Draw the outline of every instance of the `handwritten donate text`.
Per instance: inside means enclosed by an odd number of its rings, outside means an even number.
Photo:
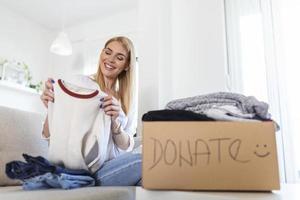
[[[228,158],[234,162],[243,163],[247,163],[251,160],[242,157],[240,154],[241,152],[242,140],[237,138],[225,138],[225,137],[206,139],[208,140],[201,139],[180,141],[176,140],[168,139],[162,142],[162,141],[152,137],[149,139],[151,139],[153,146],[153,163],[149,169],[151,170],[160,163],[167,165],[175,165],[180,167],[185,166],[209,165],[213,156],[216,157],[217,162],[221,163],[223,159]],[[224,148],[226,150],[224,153]]]

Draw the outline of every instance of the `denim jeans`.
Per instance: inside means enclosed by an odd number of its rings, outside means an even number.
[[[71,189],[83,187],[94,186],[95,184],[95,179],[89,176],[76,175],[64,174],[62,173],[58,175],[58,174],[47,173],[45,174],[28,179],[24,180],[23,183],[23,189],[26,190],[46,189],[51,188],[56,188]]]
[[[52,164],[46,159],[40,156],[35,157],[25,154],[21,155],[23,156],[26,162],[18,161],[12,161],[6,164],[6,174],[9,178],[14,179],[24,180],[27,179],[37,176],[42,175],[48,172],[50,172],[54,174],[58,174],[62,173],[66,174],[75,175],[90,176],[89,172],[85,170],[77,170],[67,169],[63,167],[56,165]]]
[[[141,154],[127,153],[125,153],[111,160],[105,162],[101,168],[93,175],[96,181],[96,185],[101,186],[141,186],[141,182],[142,162]]]

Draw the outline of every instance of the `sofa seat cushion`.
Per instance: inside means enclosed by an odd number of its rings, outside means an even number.
[[[7,163],[13,160],[23,160],[22,153],[26,153],[35,156],[40,155],[46,157],[47,153],[48,145],[47,141],[41,139],[41,134],[43,126],[43,119],[44,117],[40,114],[15,109],[6,107],[0,106],[0,186],[3,186],[20,184],[20,182],[8,178],[5,173],[5,167]]]
[[[80,200],[84,199],[95,200],[135,200],[135,187],[126,187],[122,186],[118,187],[90,187],[74,189],[70,190],[54,189],[41,190],[27,191],[23,190],[21,186],[12,186],[8,187],[0,187],[0,199],[11,200],[42,200],[40,199],[47,200]]]

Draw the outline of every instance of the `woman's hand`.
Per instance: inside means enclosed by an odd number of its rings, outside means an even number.
[[[103,103],[99,106],[104,110],[105,114],[106,114],[111,116],[112,120],[116,120],[120,113],[121,107],[121,106],[118,100],[113,97],[112,95],[109,95],[99,100]]]
[[[50,78],[48,78],[48,79],[45,83],[45,88],[41,96],[40,97],[45,107],[48,108],[48,103],[49,101],[54,102],[54,97],[53,88],[54,80]]]
[[[121,130],[120,129],[120,123],[117,119],[119,115],[121,110],[121,106],[118,100],[113,97],[114,96],[109,95],[99,100],[103,103],[100,105],[100,109],[101,108],[104,110],[105,114],[111,116],[112,120],[112,124],[111,129],[112,127],[112,132],[116,134],[119,134]]]

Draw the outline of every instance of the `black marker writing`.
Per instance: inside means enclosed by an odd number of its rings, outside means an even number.
[[[208,141],[217,141],[218,143],[218,151],[217,149],[218,153],[218,160],[220,164],[221,160],[221,141],[226,140],[230,140],[230,138],[217,138],[215,139],[211,139]]]
[[[251,160],[238,160],[237,158],[239,154],[240,150],[240,148],[242,141],[239,139],[235,139],[229,146],[229,154],[233,160],[238,161],[236,162],[246,163],[250,161]],[[235,145],[236,144],[235,154],[234,152],[233,154],[233,148]]]
[[[220,163],[222,162],[222,158],[227,155],[234,161],[240,163],[246,163],[251,161],[249,160],[242,160],[240,155],[240,151],[242,143],[241,139],[235,139],[231,142],[226,144],[225,142],[230,140],[233,138],[216,138],[208,139],[208,142],[200,138],[192,141],[188,140],[184,141],[179,141],[171,139],[167,139],[166,141],[161,141],[158,139],[152,137],[150,138],[153,142],[153,163],[149,169],[151,170],[161,162],[167,165],[173,166],[177,164],[181,167],[185,164],[192,167],[200,163],[198,158],[202,158],[206,159],[206,165],[210,164],[210,159],[213,154],[217,157],[217,162]],[[228,145],[228,153],[222,152],[224,149],[223,145]],[[209,146],[213,144],[211,143],[216,144],[216,149]],[[193,143],[193,145],[190,144]]]
[[[190,141],[187,140],[187,142],[186,140],[188,152],[189,158],[189,160],[187,160],[187,159],[183,157],[182,152],[183,152],[182,149],[182,144],[180,140],[179,144],[179,165],[181,168],[182,164],[182,161],[184,161],[190,165],[191,166],[193,166],[193,160],[191,151],[190,146]]]
[[[207,156],[207,164],[209,164],[210,156],[211,153],[208,145],[205,141],[201,139],[197,139],[195,142],[195,153],[194,151],[195,159],[195,164],[197,164],[197,159],[198,155],[202,155],[200,156],[204,155]],[[204,148],[205,146],[205,151],[201,152],[198,151],[199,143],[200,141],[203,146]]]
[[[172,165],[176,160],[177,155],[177,151],[175,143],[170,139],[168,139],[165,146],[164,150],[164,154],[162,155],[173,155],[173,160],[171,159],[172,161],[171,162],[167,161],[167,156],[164,156],[165,163],[168,165]],[[172,151],[173,149],[173,153],[167,154],[167,150],[170,149]],[[171,146],[167,144],[172,144]]]
[[[154,138],[149,138],[152,139],[154,142],[154,151],[153,156],[154,154],[153,159],[153,165],[148,169],[151,169],[157,165],[161,159],[163,155],[162,152],[163,148],[162,145],[159,140],[158,140]],[[159,144],[160,150],[161,150],[159,159],[156,158],[157,154],[156,156],[157,147],[157,144]]]

